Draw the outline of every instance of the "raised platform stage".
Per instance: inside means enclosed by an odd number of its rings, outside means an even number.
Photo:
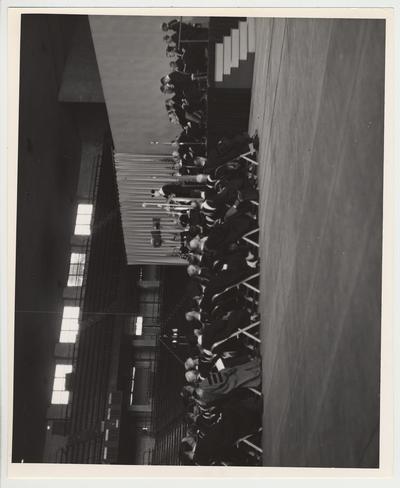
[[[256,52],[249,132],[258,131],[260,139],[259,164],[260,204],[261,303],[264,412],[263,423],[263,457],[265,466],[320,467],[379,467],[379,446],[381,301],[382,215],[385,30],[384,20],[256,19]]]
[[[260,243],[261,273],[260,289],[264,408],[263,425],[263,464],[267,466],[296,467],[379,467],[380,356],[383,148],[384,51],[385,45],[384,22],[371,20],[255,19],[255,47],[252,87],[229,87],[227,83],[238,59],[232,48],[244,19],[211,19],[209,57],[210,78],[208,134],[211,146],[220,137],[242,131],[259,132]],[[230,73],[223,59],[227,52],[231,60]],[[226,49],[228,37],[232,45]]]

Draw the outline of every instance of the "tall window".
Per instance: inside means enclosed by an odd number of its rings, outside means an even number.
[[[134,315],[134,316],[129,317],[129,321],[127,324],[127,330],[130,335],[139,336],[141,336],[143,332],[143,316],[138,316]]]
[[[137,337],[138,336],[142,335],[143,327],[143,317],[141,316],[137,316],[135,320],[135,326],[134,333]]]
[[[69,392],[65,390],[66,380],[66,374],[73,372],[72,371],[72,365],[58,364],[56,366],[53,386],[53,390],[51,402],[53,404],[67,404],[69,399]]]
[[[72,253],[71,256],[69,274],[67,286],[82,286],[83,280],[84,271],[85,263],[85,253]]]
[[[93,205],[91,204],[78,204],[77,215],[75,229],[75,235],[90,235],[91,231],[91,221],[92,217]]]
[[[64,343],[75,343],[79,327],[78,319],[80,310],[79,307],[71,306],[65,306],[64,308],[61,327],[60,337],[59,342]]]

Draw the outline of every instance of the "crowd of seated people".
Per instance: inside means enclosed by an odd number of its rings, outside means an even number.
[[[191,283],[190,305],[185,315],[190,356],[185,363],[185,379],[187,384],[180,393],[186,408],[187,433],[181,442],[181,459],[184,464],[207,465],[253,465],[258,463],[257,453],[245,450],[238,444],[239,439],[257,433],[261,425],[262,399],[260,394],[261,366],[257,347],[253,340],[238,332],[258,320],[258,309],[244,295],[238,284],[257,275],[259,263],[257,249],[241,238],[258,227],[256,205],[258,193],[254,169],[241,155],[258,149],[258,137],[244,133],[222,138],[214,149],[206,148],[205,137],[206,95],[196,76],[206,72],[206,43],[184,41],[207,39],[208,31],[200,25],[174,21],[162,24],[167,56],[171,58],[171,72],[161,79],[161,91],[167,96],[166,107],[170,120],[182,127],[182,132],[172,143],[172,155],[176,180],[152,190],[151,196],[169,204],[185,203],[186,210],[173,211],[181,228],[179,255],[188,262],[187,270]]]
[[[246,336],[236,333],[242,328],[257,320],[257,311],[244,296],[238,285],[241,281],[249,279],[257,274],[259,266],[257,248],[246,243],[241,237],[258,227],[256,206],[253,202],[259,199],[256,181],[249,169],[249,163],[240,155],[249,151],[252,145],[257,146],[257,137],[253,138],[243,133],[234,137],[222,139],[215,149],[196,166],[197,172],[153,191],[152,196],[172,201],[186,198],[189,208],[179,214],[179,222],[182,227],[180,256],[188,261],[187,272],[191,279],[193,292],[186,315],[187,337],[192,352],[185,364],[185,376],[187,384],[181,392],[187,411],[188,431],[181,443],[182,463],[205,465],[250,465],[256,463],[256,457],[235,445],[239,439],[258,430],[261,424],[261,397],[257,392],[260,388],[261,368],[257,347]]]
[[[185,378],[188,384],[183,388],[182,395],[187,411],[188,431],[181,443],[181,454],[183,463],[202,465],[251,465],[259,462],[254,455],[236,445],[237,441],[243,437],[257,432],[261,425],[262,400],[259,393],[261,378],[261,366],[257,348],[251,340],[236,332],[257,320],[257,312],[244,297],[237,284],[256,275],[258,268],[257,248],[249,245],[240,238],[258,227],[256,206],[251,202],[258,199],[256,184],[248,170],[248,163],[240,157],[240,151],[246,152],[253,139],[241,133],[237,138],[225,139],[219,144],[213,157],[213,167],[206,170],[207,179],[202,181],[201,198],[192,201],[190,210],[180,216],[180,221],[185,233],[184,244],[181,249],[182,257],[188,260],[187,271],[195,285],[190,307],[186,314],[187,334],[192,353],[185,363]],[[233,158],[226,162],[225,153],[234,154]],[[209,158],[205,158],[204,166],[209,167]],[[236,145],[238,139],[243,143]]]
[[[163,38],[166,44],[166,56],[171,59],[171,68],[190,73],[204,73],[207,69],[207,57],[206,42],[201,41],[208,41],[208,28],[202,26],[201,24],[184,22],[180,20],[174,19],[169,22],[165,22],[160,26],[164,34]]]
[[[183,131],[202,133],[206,115],[206,94],[202,86],[207,70],[207,45],[206,41],[208,37],[208,29],[198,24],[191,24],[176,20],[161,24],[162,29],[166,34],[163,39],[167,43],[166,54],[171,60],[170,64],[171,72],[161,78],[160,90],[166,97],[165,106],[171,123],[182,126]]]

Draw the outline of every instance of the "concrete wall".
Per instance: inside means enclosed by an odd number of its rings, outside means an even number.
[[[71,41],[71,45],[64,69],[59,95],[59,100],[63,102],[92,102],[103,103],[104,101],[102,89],[90,29],[87,16],[77,16],[74,34]]]
[[[158,147],[150,144],[150,140],[169,141],[179,132],[179,128],[169,122],[165,108],[165,97],[160,91],[160,78],[169,72],[168,59],[165,54],[165,45],[160,27],[161,23],[171,18],[158,17],[89,16],[89,20],[105,99],[116,152],[140,154],[166,152],[165,146]]]

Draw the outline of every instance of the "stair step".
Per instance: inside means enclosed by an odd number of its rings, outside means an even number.
[[[256,38],[255,25],[255,18],[249,18],[247,19],[248,29],[248,52],[254,53],[255,51]]]
[[[228,75],[230,74],[231,64],[231,37],[229,36],[224,36],[223,45],[223,71],[224,75]]]
[[[215,72],[214,74],[215,82],[219,82],[223,81],[224,63],[224,47],[222,43],[217,43],[215,46]]]
[[[239,24],[239,32],[240,56],[239,54],[240,60],[247,60],[248,44],[247,22],[248,21],[240,21]]]
[[[231,32],[232,45],[231,50],[231,66],[236,68],[239,67],[239,48],[240,50],[239,43],[239,29],[232,29]]]
[[[248,53],[247,60],[241,60],[240,63],[239,68],[232,68],[229,76],[224,76],[223,82],[219,82],[215,84],[216,87],[221,88],[230,88],[251,89],[253,79],[254,61],[255,53]]]

